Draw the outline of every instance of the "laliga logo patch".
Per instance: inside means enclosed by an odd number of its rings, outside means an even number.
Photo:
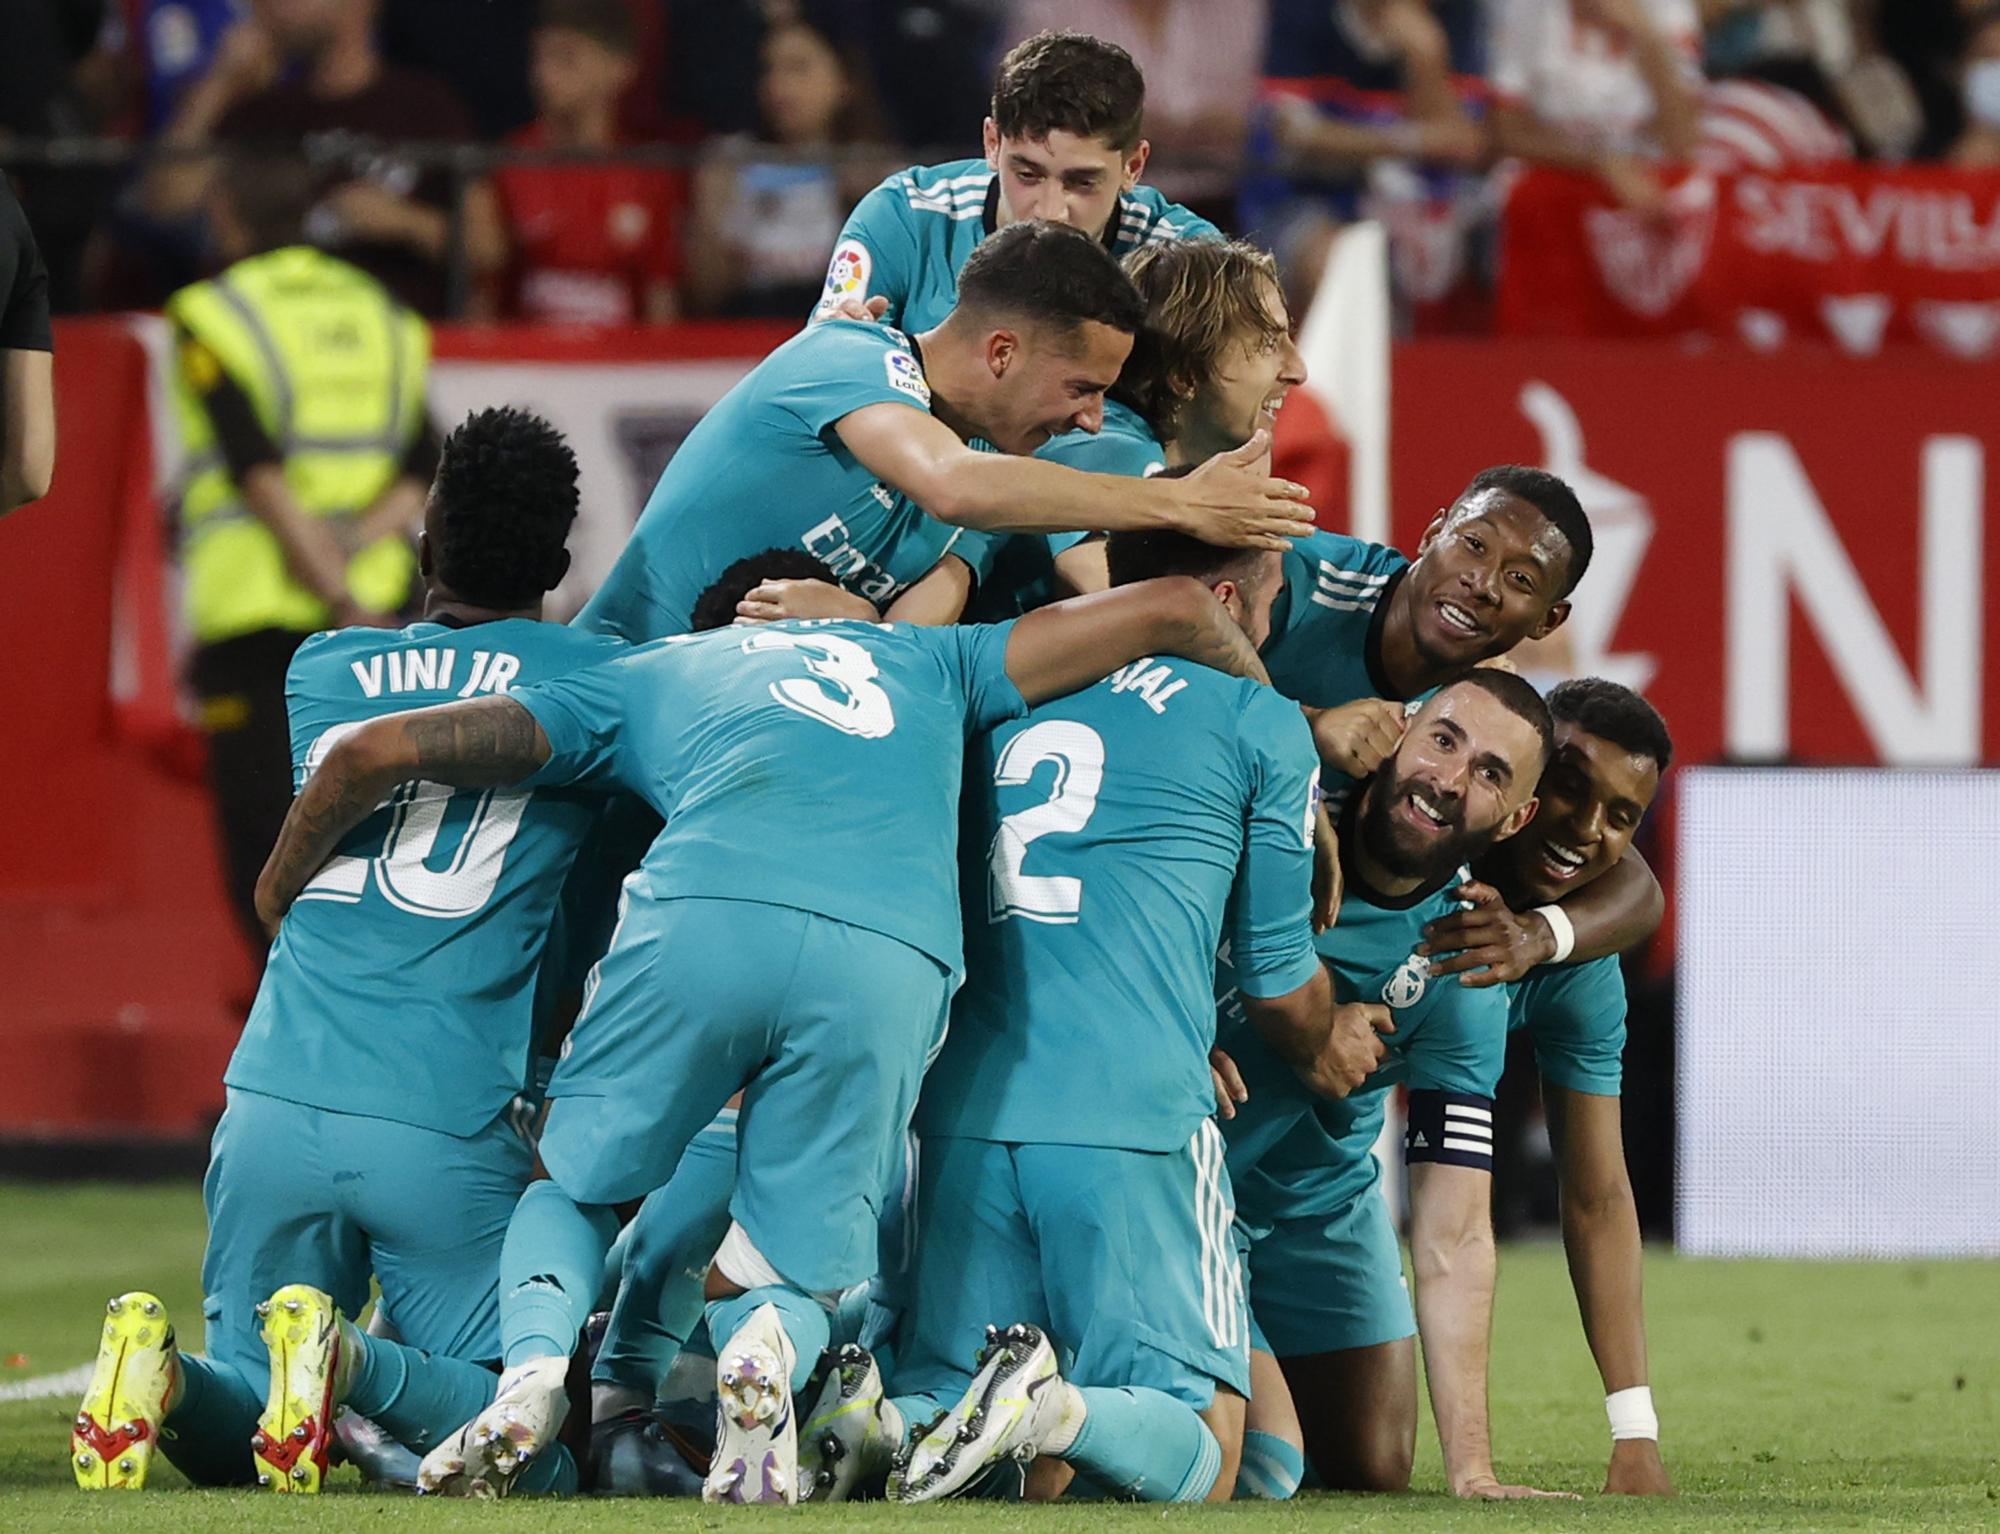
[[[1381,995],[1384,1002],[1393,1009],[1405,1009],[1417,1003],[1426,992],[1430,971],[1428,960],[1412,953],[1384,984]]]
[[[910,353],[898,349],[883,353],[888,382],[891,387],[912,397],[927,407],[931,399],[931,392],[916,360]]]
[[[864,294],[870,267],[869,253],[858,242],[847,240],[839,243],[831,258],[825,284],[825,293],[828,298],[836,299]]]

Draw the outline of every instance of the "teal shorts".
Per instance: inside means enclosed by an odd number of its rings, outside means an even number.
[[[1414,1335],[1416,1328],[1396,1230],[1379,1180],[1336,1215],[1287,1218],[1259,1228],[1238,1221],[1237,1243],[1246,1260],[1253,1329],[1252,1347],[1284,1359],[1372,1346]]]
[[[729,1213],[780,1276],[806,1292],[833,1293],[865,1280],[876,1270],[879,1211],[924,1068],[944,1025],[950,973],[923,952],[878,933],[789,907],[725,899],[652,899],[641,875],[628,882],[629,902],[548,1089],[551,1106],[539,1145],[543,1164],[565,1192],[582,1204],[619,1204],[667,1184],[689,1144],[739,1088],[746,1092],[737,1120],[737,1167]]]
[[[203,1264],[207,1354],[256,1383],[270,1368],[254,1307],[283,1284],[304,1283],[323,1289],[349,1317],[367,1308],[372,1274],[400,1337],[412,1347],[466,1360],[493,1361],[500,1357],[497,1302],[499,1255],[506,1228],[531,1172],[534,1156],[504,1113],[474,1136],[462,1137],[383,1119],[344,1114],[230,1087],[214,1140],[203,1192],[210,1231]]]
[[[1248,1393],[1248,1324],[1230,1233],[1233,1208],[1219,1134],[1207,1120],[1188,1146],[1164,1153],[1072,1145],[1011,1144],[932,1135],[922,1138],[916,1216],[919,1236],[893,1385],[896,1395],[954,1399],[970,1381],[986,1327],[1028,1322],[1044,1327],[1058,1348],[1065,1378],[1079,1386],[1148,1386],[1202,1410],[1212,1402],[1217,1383]]]

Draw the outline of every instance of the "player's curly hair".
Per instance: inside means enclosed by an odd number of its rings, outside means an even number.
[[[1552,717],[1559,723],[1570,723],[1587,733],[1611,742],[1628,752],[1650,758],[1663,776],[1671,763],[1673,747],[1669,729],[1660,713],[1636,691],[1604,678],[1592,677],[1565,681],[1553,689],[1546,699]]]
[[[1045,219],[1013,222],[979,243],[958,276],[958,308],[981,319],[1011,317],[1047,323],[1071,332],[1086,322],[1102,323],[1125,334],[1136,335],[1146,319],[1146,306],[1129,278],[1101,242],[1072,227]]]
[[[1273,316],[1267,299],[1282,296],[1275,259],[1268,253],[1241,241],[1183,240],[1141,247],[1126,257],[1122,266],[1146,304],[1147,316],[1111,395],[1140,414],[1164,443],[1179,435],[1181,418],[1192,397],[1212,378],[1219,362],[1232,345],[1241,341],[1253,347],[1277,345],[1286,334],[1286,326]]]
[[[1486,692],[1507,709],[1534,727],[1542,742],[1542,763],[1544,767],[1553,758],[1555,747],[1554,727],[1549,705],[1531,684],[1515,673],[1488,667],[1477,667],[1443,687],[1440,692],[1459,687],[1470,686]]]
[[[1057,129],[1082,138],[1098,138],[1120,151],[1131,151],[1140,139],[1144,100],[1144,77],[1130,55],[1118,45],[1080,32],[1049,30],[1018,43],[1002,58],[991,102],[991,115],[1001,137],[1040,143]]]
[[[472,412],[444,441],[431,495],[439,517],[439,548],[434,552],[436,580],[459,599],[488,609],[507,610],[534,605],[561,580],[569,567],[565,544],[579,505],[577,460],[561,433],[539,416],[510,406]]]
[[[728,626],[736,620],[738,603],[765,579],[814,579],[837,585],[837,577],[828,565],[803,549],[773,547],[738,560],[725,568],[713,583],[698,596],[691,614],[690,632],[703,632]]]
[[[1452,505],[1454,509],[1486,491],[1496,489],[1532,505],[1565,538],[1572,555],[1558,599],[1567,597],[1581,581],[1590,563],[1593,550],[1593,536],[1589,519],[1573,489],[1557,475],[1541,469],[1517,464],[1492,466],[1479,472]]]

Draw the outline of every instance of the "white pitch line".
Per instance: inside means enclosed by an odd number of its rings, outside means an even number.
[[[87,1363],[62,1372],[8,1383],[0,1384],[0,1404],[76,1396],[88,1385],[95,1365]]]

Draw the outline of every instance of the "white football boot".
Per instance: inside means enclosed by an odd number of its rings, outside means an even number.
[[[1060,1453],[1073,1443],[1085,1415],[1080,1395],[1060,1377],[1054,1349],[1039,1327],[1023,1323],[1002,1331],[989,1327],[975,1377],[957,1404],[898,1456],[888,1479],[889,1499],[909,1503],[932,1501],[970,1488],[1003,1463],[1028,1461],[1042,1453]]]
[[[794,1504],[799,1500],[798,1434],[790,1383],[795,1354],[775,1305],[760,1305],[717,1352],[717,1439],[702,1497],[708,1503]]]

